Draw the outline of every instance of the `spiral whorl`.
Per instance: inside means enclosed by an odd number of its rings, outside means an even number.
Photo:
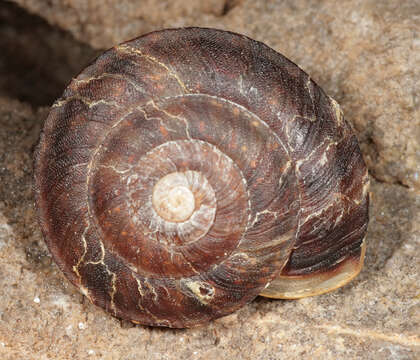
[[[319,141],[323,143],[350,136],[349,128],[343,119],[337,123],[336,112],[330,100],[297,66],[264,45],[242,36],[217,30],[192,28],[155,32],[110,49],[73,80],[62,96],[53,106],[46,122],[36,154],[36,193],[40,222],[49,248],[62,271],[91,301],[117,316],[143,324],[176,327],[189,327],[231,313],[261,293],[288,262],[296,242],[305,208],[304,183],[300,175],[306,165],[305,152],[317,151],[300,145],[310,122],[322,121],[325,131]]]
[[[207,193],[212,191],[204,177],[199,173],[189,171],[184,173],[178,172],[174,172],[167,175],[160,179],[155,185],[153,189],[152,201],[153,207],[157,215],[169,222],[184,222],[190,218],[194,211],[196,206],[196,193],[203,187]],[[213,203],[212,212],[214,217],[215,208],[214,197],[212,197]],[[195,187],[196,191],[193,190]]]

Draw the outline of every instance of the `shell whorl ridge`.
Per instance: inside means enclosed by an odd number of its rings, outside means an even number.
[[[365,233],[368,219],[368,176],[356,139],[335,101],[330,98],[296,65],[263,44],[237,34],[213,29],[185,28],[151,33],[108,50],[71,82],[61,98],[54,104],[46,121],[35,156],[35,190],[39,219],[48,247],[61,270],[91,301],[118,317],[147,325],[178,327],[190,327],[233,312],[260,294],[271,297],[294,298],[325,292],[346,283],[359,272],[363,262]]]

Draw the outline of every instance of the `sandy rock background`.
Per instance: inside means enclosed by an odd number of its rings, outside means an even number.
[[[16,0],[0,2],[0,359],[345,359],[420,359],[420,19],[420,1],[354,0],[334,1],[288,0],[284,1],[228,0],[147,0],[143,1],[91,0]],[[280,301],[259,298],[236,313],[196,329],[176,330],[134,326],[111,317],[91,304],[70,285],[52,261],[35,220],[32,192],[32,152],[50,105],[61,94],[69,80],[105,49],[117,43],[156,29],[191,25],[215,27],[239,32],[266,43],[300,65],[329,94],[341,104],[347,119],[353,124],[370,171],[372,184],[372,201],[366,262],[362,273],[350,284],[333,293],[297,301]]]

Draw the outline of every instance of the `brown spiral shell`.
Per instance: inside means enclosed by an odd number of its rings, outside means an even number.
[[[321,293],[342,285],[359,272],[363,261],[364,247],[363,242],[368,220],[368,176],[356,139],[335,101],[329,97],[297,66],[265,45],[240,35],[212,29],[188,28],[153,32],[108,50],[71,82],[61,98],[53,105],[42,132],[35,159],[35,191],[40,223],[48,246],[60,269],[91,301],[118,317],[142,324],[175,327],[190,327],[233,312],[258,295],[293,298]]]

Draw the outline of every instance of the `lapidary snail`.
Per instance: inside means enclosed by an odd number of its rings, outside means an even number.
[[[364,239],[368,221],[368,175],[356,138],[336,102],[328,96],[296,65],[264,44],[234,33],[212,29],[185,28],[154,32],[124,43],[105,52],[71,82],[60,99],[55,102],[45,123],[35,155],[35,194],[41,228],[53,258],[68,279],[94,303],[117,317],[141,324],[182,328],[198,325],[233,312],[259,295],[277,298],[296,298],[323,293],[345,284],[361,270],[365,249]]]

